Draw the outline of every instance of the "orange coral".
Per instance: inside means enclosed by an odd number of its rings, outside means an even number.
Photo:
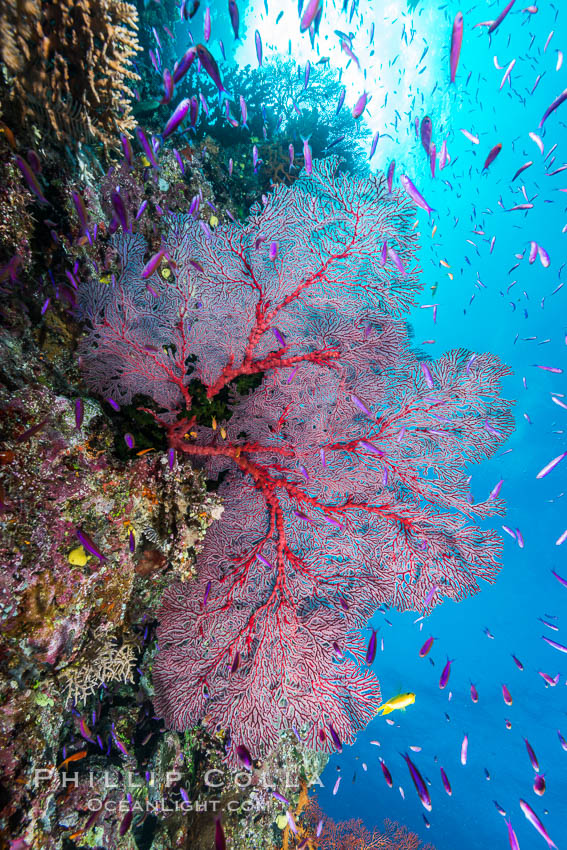
[[[52,133],[58,141],[99,142],[107,150],[117,146],[119,132],[128,132],[136,125],[131,112],[127,80],[137,76],[131,68],[131,57],[141,48],[137,39],[137,10],[132,4],[118,0],[58,0],[54,2],[39,0],[3,0],[0,4],[0,56],[10,75],[10,85],[6,101],[12,103],[25,127],[35,126],[43,133]]]
[[[431,844],[423,845],[418,835],[409,831],[406,827],[387,819],[381,831],[376,828],[368,830],[361,819],[353,819],[337,823],[324,815],[314,797],[306,808],[305,817],[314,836],[318,821],[323,818],[323,827],[320,837],[311,839],[310,846],[315,850],[360,850],[436,850]]]

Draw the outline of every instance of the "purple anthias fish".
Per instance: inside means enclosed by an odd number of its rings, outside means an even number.
[[[249,770],[252,770],[253,764],[251,755],[247,747],[243,744],[236,746],[236,753],[239,760],[244,767]]]
[[[173,77],[171,73],[168,68],[164,68],[163,75],[164,95],[160,101],[160,104],[167,104],[170,102],[173,95],[174,88]]]
[[[173,83],[176,84],[183,78],[190,68],[194,61],[197,55],[197,51],[195,46],[191,46],[175,66],[173,74]]]
[[[428,654],[432,647],[434,641],[434,637],[429,637],[421,648],[419,652],[419,656],[423,658]]]
[[[229,0],[229,13],[234,34],[234,38],[237,39],[239,38],[239,11],[235,0]]]
[[[167,253],[165,249],[161,249],[153,255],[143,269],[141,273],[142,279],[146,279],[150,277],[156,270],[163,257],[165,257]]]
[[[80,429],[83,421],[84,413],[84,405],[82,399],[78,398],[75,403],[75,420],[76,428]]]
[[[415,204],[426,211],[430,214],[433,210],[426,201],[417,189],[411,180],[407,175],[402,175],[400,179],[403,187]]]
[[[382,758],[379,758],[382,769],[383,774],[387,784],[390,788],[393,787],[393,780],[390,772],[388,768]]]
[[[226,840],[221,822],[220,817],[216,819],[215,828],[215,850],[226,850]]]
[[[454,20],[452,32],[450,55],[450,77],[451,83],[454,83],[462,45],[464,20],[462,12],[459,11]]]
[[[542,128],[545,122],[550,115],[561,105],[567,100],[567,89],[565,89],[552,103],[546,110],[539,124],[539,128]]]
[[[336,732],[332,724],[330,722],[328,726],[333,742],[338,751],[342,753],[342,744],[339,737]]]
[[[422,145],[427,155],[429,155],[432,137],[432,130],[433,130],[431,118],[429,116],[425,116],[421,122],[420,131]]]
[[[510,1],[497,18],[491,25],[488,30],[488,34],[491,34],[497,28],[507,15],[511,9],[515,2],[515,0],[510,0]]]
[[[106,562],[107,558],[103,555],[88,534],[81,529],[76,529],[76,534],[84,548],[91,554],[98,558],[102,562]]]
[[[387,175],[387,179],[388,191],[391,195],[392,191],[393,179],[395,167],[395,160],[392,160],[389,165]]]
[[[444,689],[447,685],[451,670],[451,665],[454,660],[448,658],[445,666],[442,672],[439,683],[439,688]]]
[[[452,796],[452,789],[450,783],[446,774],[442,766],[440,769],[442,781],[445,790],[448,795]]]
[[[226,91],[222,83],[218,66],[215,59],[207,48],[201,44],[197,44],[195,48],[198,58],[206,72],[216,85],[219,92],[224,92]]]
[[[129,228],[127,211],[122,195],[117,191],[113,191],[111,194],[111,199],[114,212],[124,232],[128,232]]]
[[[312,154],[311,149],[309,143],[309,137],[302,137],[303,143],[304,166],[307,173],[309,176],[312,172]]]
[[[529,804],[521,798],[520,801],[520,806],[525,816],[547,843],[549,848],[553,848],[553,850],[557,850],[557,846],[550,838],[544,826]]]
[[[365,110],[367,103],[368,96],[365,91],[358,99],[354,106],[352,111],[352,115],[355,120],[359,118]]]
[[[366,662],[369,666],[372,664],[375,658],[377,646],[377,634],[376,630],[372,629],[372,634],[368,646],[366,656]]]
[[[165,139],[175,131],[184,120],[190,108],[191,100],[188,98],[184,98],[178,105],[170,117],[165,126],[162,133],[163,138]]]
[[[303,12],[300,22],[300,31],[304,32],[308,30],[315,19],[320,10],[321,4],[321,0],[308,0],[307,5]]]
[[[30,190],[34,193],[41,204],[50,204],[44,196],[43,192],[34,172],[26,161],[21,156],[17,155],[14,158],[15,163],[21,172]]]
[[[262,65],[262,42],[260,34],[258,30],[255,31],[255,41],[256,53],[259,67]]]
[[[407,753],[402,755],[406,762],[419,797],[426,810],[431,811],[432,807],[431,800],[427,786],[422,777],[417,767],[413,763]]]
[[[154,154],[153,150],[142,128],[137,127],[135,131],[139,142],[143,150],[152,166],[156,168],[158,167]]]

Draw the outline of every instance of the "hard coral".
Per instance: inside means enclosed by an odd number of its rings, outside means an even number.
[[[127,81],[136,76],[131,67],[131,58],[140,48],[137,37],[137,11],[132,4],[118,0],[60,0],[46,3],[39,0],[13,0],[0,4],[0,56],[12,78],[5,102],[12,101],[26,127],[36,126],[41,132],[53,134],[58,141],[100,142],[106,151],[118,145],[118,133],[130,131],[135,124],[131,111]]]

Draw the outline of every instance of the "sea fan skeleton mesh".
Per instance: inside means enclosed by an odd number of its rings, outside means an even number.
[[[401,316],[420,286],[414,254],[417,240],[411,229],[412,205],[401,193],[388,194],[383,176],[362,179],[340,174],[336,158],[317,163],[290,188],[281,186],[253,209],[246,225],[219,227],[211,238],[190,217],[171,217],[164,243],[174,274],[166,286],[158,271],[149,280],[156,299],[140,276],[145,257],[141,237],[129,234],[116,242],[123,266],[114,288],[92,283],[80,296],[91,331],[81,356],[88,380],[94,389],[125,404],[138,392],[149,394],[167,413],[156,417],[166,429],[170,446],[203,466],[211,477],[227,472],[219,490],[225,505],[224,517],[208,531],[194,583],[173,585],[164,595],[159,633],[160,652],[154,665],[155,707],[173,728],[182,729],[202,719],[209,731],[222,728],[257,756],[274,746],[282,729],[295,729],[307,746],[332,752],[338,740],[349,744],[375,713],[380,693],[374,674],[362,664],[367,640],[360,630],[381,603],[422,610],[446,598],[461,599],[495,577],[502,545],[496,534],[473,523],[503,511],[501,499],[473,503],[464,467],[491,455],[513,429],[510,402],[500,399],[500,378],[509,371],[493,356],[455,348],[435,362],[417,359]],[[200,379],[210,399],[230,386],[232,417],[218,426],[198,423],[191,414],[190,379]],[[262,373],[261,386],[247,395],[238,395],[232,383],[235,377]],[[394,249],[405,271],[391,259]]]

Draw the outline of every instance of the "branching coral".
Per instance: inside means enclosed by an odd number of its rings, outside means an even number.
[[[125,683],[133,681],[133,666],[135,655],[135,647],[130,643],[125,643],[121,646],[117,645],[115,639],[107,639],[99,638],[90,652],[91,657],[83,663],[68,668],[63,671],[62,676],[65,680],[64,688],[67,699],[77,703],[84,702],[89,695],[96,693],[99,687],[111,681],[121,681]]]
[[[379,850],[436,850],[431,844],[423,845],[419,836],[398,823],[385,819],[383,829],[374,828],[372,831],[368,830],[361,819],[351,819],[347,821],[335,822],[325,816],[320,808],[316,799],[312,797],[304,816],[304,825],[313,832],[318,822],[323,821],[322,831],[316,844],[318,850]]]
[[[35,126],[43,133],[53,134],[58,141],[99,142],[107,151],[117,145],[119,132],[126,132],[133,128],[135,121],[131,113],[127,80],[136,76],[131,67],[131,58],[140,48],[137,38],[137,11],[132,4],[118,0],[60,0],[51,3],[38,0],[4,0],[0,5],[0,56],[12,79],[6,101],[11,101],[18,111],[24,126]]]

